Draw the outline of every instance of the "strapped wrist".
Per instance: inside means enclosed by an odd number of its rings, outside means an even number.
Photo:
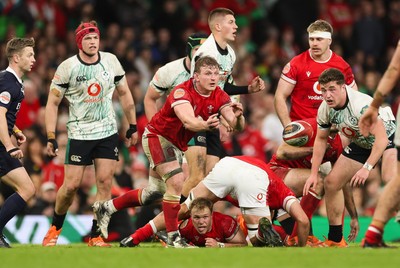
[[[47,138],[48,140],[53,139],[57,138],[56,137],[55,132],[49,131],[47,133]]]

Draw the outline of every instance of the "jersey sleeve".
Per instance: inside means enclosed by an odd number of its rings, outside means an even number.
[[[111,53],[112,57],[112,65],[114,68],[115,75],[114,80],[115,85],[118,86],[118,85],[123,77],[124,77],[125,73],[125,72],[120,62],[116,56],[112,54]]]
[[[354,75],[351,68],[349,64],[345,63],[346,65],[346,66],[343,71],[345,77],[345,81],[346,85],[351,86],[349,87],[353,87],[355,83]]]
[[[221,224],[223,231],[225,240],[228,242],[234,238],[239,229],[239,226],[237,222],[233,217],[226,215],[222,215],[223,219],[221,222]]]
[[[169,99],[170,97],[171,104],[171,108],[175,107],[177,105],[184,103],[190,103],[191,101],[191,97],[189,93],[185,87],[179,86],[175,88],[168,97]]]
[[[171,79],[172,77],[169,73],[168,68],[165,67],[167,66],[162,66],[164,67],[159,68],[153,77],[149,84],[151,86],[161,95],[163,95],[172,87],[172,83]]]
[[[59,91],[63,96],[65,92],[69,87],[70,75],[71,70],[68,64],[69,61],[63,61],[58,67],[55,73],[51,83],[50,89]]]
[[[5,107],[8,111],[9,109],[13,98],[15,98],[15,96],[13,96],[13,92],[10,90],[9,90],[7,86],[2,79],[1,81],[0,79],[0,105],[1,107]]]
[[[295,58],[294,58],[284,66],[283,70],[282,68],[281,78],[287,82],[294,85],[297,83],[297,70],[295,60]]]
[[[332,125],[330,121],[329,114],[329,108],[325,102],[323,101],[320,106],[318,110],[317,119],[318,127],[322,129],[329,129],[331,126]]]

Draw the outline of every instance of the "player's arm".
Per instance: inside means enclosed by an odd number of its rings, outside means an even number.
[[[0,106],[0,140],[6,149],[8,151],[16,147],[13,144],[11,139],[9,135],[7,122],[6,115],[7,111],[8,111],[6,107]]]
[[[160,99],[162,95],[158,92],[157,92],[155,88],[150,84],[147,89],[144,99],[144,103],[145,113],[148,121],[150,121],[152,117],[156,114],[158,110],[157,107],[157,100]]]
[[[358,235],[359,229],[358,215],[353,195],[353,190],[350,185],[349,183],[346,183],[343,188],[343,192],[344,196],[345,206],[349,214],[351,219],[350,226],[350,232],[348,237],[348,241],[354,241]]]
[[[234,95],[247,94],[254,93],[265,90],[265,82],[258,76],[254,78],[253,79],[248,86],[240,86],[232,84],[234,83],[226,82],[224,85],[224,91],[229,95]]]
[[[313,153],[313,147],[300,147],[288,145],[287,143],[283,142],[278,148],[276,153],[277,159],[282,160],[292,160],[296,159],[303,158]]]
[[[13,130],[12,132],[17,141],[17,145],[19,146],[23,144],[27,140],[26,137],[20,129],[15,125],[14,124]]]
[[[224,243],[216,241],[214,238],[206,238],[206,241],[205,246],[208,247],[215,247],[213,248],[220,247],[222,248],[227,247],[243,247],[248,245],[247,240],[246,242],[246,237],[243,232],[240,228],[237,228],[237,232],[235,234],[232,239],[228,240],[225,242]]]
[[[48,141],[47,146],[47,152],[49,156],[56,156],[57,154],[58,147],[55,134],[56,132],[56,128],[58,112],[58,108],[62,100],[63,96],[59,90],[55,88],[54,84],[51,84],[50,91],[48,97],[47,103],[45,109],[45,123],[47,134]]]
[[[301,246],[305,246],[306,244],[310,226],[309,220],[297,199],[296,200],[294,196],[294,201],[290,203],[290,208],[284,210],[287,210],[290,216],[297,222],[298,226],[297,225],[298,245]]]
[[[286,81],[281,78],[278,83],[278,85],[275,94],[274,102],[275,110],[281,122],[283,127],[284,127],[290,123],[291,121],[289,114],[289,110],[287,104],[287,100],[291,94],[294,88],[294,85]]]
[[[368,177],[371,170],[377,163],[382,156],[388,144],[388,139],[385,127],[382,120],[378,119],[374,128],[371,129],[371,134],[375,136],[375,140],[371,150],[371,152],[363,167],[354,175],[350,181],[350,185],[354,187],[364,185]]]
[[[311,173],[310,176],[306,182],[303,189],[303,196],[307,195],[308,191],[311,187],[315,188],[318,180],[318,175],[319,167],[321,164],[328,145],[327,142],[328,137],[330,133],[329,128],[330,127],[326,128],[323,129],[318,127],[316,137],[314,143],[313,149]]]
[[[400,41],[399,41],[396,49],[390,63],[383,76],[379,82],[376,91],[375,91],[373,100],[369,107],[362,116],[359,122],[360,131],[362,135],[367,136],[369,135],[370,131],[376,123],[378,115],[378,109],[383,103],[386,96],[395,86],[400,75]]]
[[[238,103],[234,102],[224,106],[220,109],[220,112],[225,121],[231,126],[234,130],[239,131],[243,130],[245,124],[245,120],[243,114],[243,107],[241,103]]]
[[[129,128],[126,133],[126,137],[129,141],[129,145],[133,145],[137,143],[138,136],[136,123],[137,123],[136,119],[136,115],[135,104],[125,76],[123,76],[120,81],[116,84],[116,88],[119,96],[119,99],[125,115],[127,119],[129,124]]]
[[[185,128],[193,132],[197,132],[211,130],[217,128],[219,124],[218,115],[219,114],[214,114],[209,117],[206,121],[199,117],[195,117],[194,112],[192,105],[188,102],[184,102],[173,107],[175,113],[180,120],[183,124]]]

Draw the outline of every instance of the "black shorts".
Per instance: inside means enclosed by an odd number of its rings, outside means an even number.
[[[353,143],[350,143],[345,149],[344,147],[342,154],[347,157],[363,164],[364,164],[370,155],[371,151],[371,149],[364,149]],[[385,150],[393,148],[395,148],[393,141],[394,139],[394,135],[392,135],[388,138],[390,142],[388,146],[387,146]]]
[[[111,136],[103,139],[97,140],[79,140],[69,139],[67,147],[65,160],[65,164],[74,165],[84,166],[93,164],[93,160],[99,158],[117,160],[118,162],[118,133]]]
[[[207,151],[207,155],[212,155],[221,158],[222,154],[222,146],[220,138],[220,134],[219,130],[216,130],[212,131],[207,131],[206,133]]]
[[[17,168],[22,167],[22,165],[19,159],[13,158],[9,155],[5,149],[0,149],[0,177],[1,177],[7,174],[11,171]]]
[[[395,148],[397,148],[397,157],[399,163],[400,161],[400,146]]]
[[[198,146],[205,147],[207,146],[206,137],[206,132],[197,132],[193,137],[188,143],[188,146]]]

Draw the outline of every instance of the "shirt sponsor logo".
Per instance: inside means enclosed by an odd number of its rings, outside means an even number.
[[[308,99],[313,100],[321,100],[322,102],[323,98],[322,96],[308,96]]]
[[[4,104],[6,104],[10,103],[11,99],[11,97],[10,93],[5,91],[6,92],[2,92],[0,95],[0,102]]]

